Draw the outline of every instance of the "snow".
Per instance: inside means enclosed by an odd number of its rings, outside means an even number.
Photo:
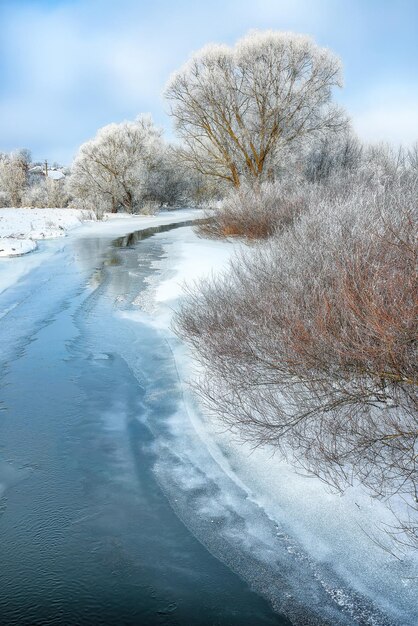
[[[42,263],[63,246],[54,240],[57,236],[60,242],[65,235],[74,238],[81,238],[95,236],[106,237],[110,239],[138,230],[161,225],[197,219],[202,216],[202,211],[197,209],[181,209],[170,211],[163,211],[153,216],[121,214],[105,214],[103,221],[95,221],[94,216],[81,210],[48,208],[39,209],[19,208],[0,208],[0,251],[0,272],[0,293],[19,280],[34,268]],[[41,250],[35,241],[51,239],[50,244],[44,243]],[[30,255],[28,259],[21,255],[36,249],[36,254]]]
[[[230,257],[234,247],[223,242],[212,241],[209,250],[199,241],[181,241],[177,249],[179,256],[176,263],[172,269],[175,273],[172,277],[162,281],[157,287],[155,298],[158,303],[162,303],[179,298],[183,293],[184,287],[183,282],[190,284],[204,278],[208,278],[219,270],[223,269]]]
[[[49,170],[48,173],[48,178],[52,179],[53,180],[60,180],[65,178],[65,174],[63,172],[56,170]]]
[[[351,488],[342,495],[331,492],[327,486],[317,478],[297,473],[290,464],[268,447],[252,448],[227,432],[214,416],[208,415],[199,405],[189,386],[200,372],[188,348],[177,340],[170,329],[172,316],[182,296],[185,284],[207,279],[213,273],[225,269],[238,244],[197,239],[190,229],[163,234],[168,241],[165,247],[165,256],[154,265],[160,270],[149,281],[148,289],[139,295],[135,302],[141,310],[137,312],[121,312],[121,316],[150,324],[162,332],[172,351],[183,390],[184,406],[171,420],[171,438],[160,451],[156,471],[167,484],[174,480],[174,501],[179,497],[178,489],[193,491],[206,472],[208,481],[213,479],[213,472],[204,460],[203,449],[207,450],[225,475],[246,493],[247,502],[252,502],[279,528],[278,536],[289,538],[288,550],[309,568],[325,593],[363,624],[383,624],[373,606],[403,624],[414,624],[417,617],[414,586],[418,576],[417,557],[408,552],[395,554],[397,550],[383,531],[384,525],[396,526],[396,519],[384,503],[370,497],[360,485]],[[223,505],[218,489],[213,502],[205,501],[206,512],[195,510],[196,515],[229,516],[232,494]],[[261,526],[245,535],[249,551],[259,550],[271,556],[272,542],[257,542],[250,536],[253,531],[261,537]],[[183,466],[169,459],[169,450],[181,451],[182,459],[189,459]],[[371,606],[361,604],[357,593],[374,602]],[[189,430],[198,435],[201,449],[194,442]],[[232,538],[237,531],[231,528],[227,531]],[[242,518],[244,513],[236,508],[236,513]]]
[[[93,228],[95,235],[115,237],[133,231],[160,225],[195,219],[201,215],[201,211],[194,209],[185,209],[173,211],[162,211],[158,214],[153,216],[121,214],[106,214],[102,222],[96,222],[92,213],[76,209],[42,208],[0,208],[0,257],[18,256],[37,249],[36,241],[64,237],[68,231],[81,226],[86,221],[92,222],[77,235],[82,236],[91,236]]]
[[[11,237],[6,238],[0,238],[0,257],[4,257],[21,256],[38,248],[36,242],[30,239],[19,239]]]
[[[32,251],[37,248],[36,241],[39,240],[63,237],[67,231],[79,226],[87,219],[93,219],[93,214],[76,209],[45,208],[39,209],[33,208],[0,208],[0,256],[18,256]]]
[[[194,209],[161,210],[157,215],[135,215],[118,213],[116,214],[105,214],[104,219],[101,221],[93,224],[85,223],[82,228],[77,231],[77,237],[87,237],[96,236],[114,238],[128,233],[162,225],[198,219],[204,216],[200,209]]]
[[[181,240],[175,242],[173,249],[168,248],[167,252],[170,259],[170,263],[165,259],[154,265],[162,270],[162,274],[156,277],[156,283],[153,278],[149,279],[149,287],[146,292],[139,295],[135,303],[154,314],[153,319],[154,325],[169,329],[174,306],[183,293],[186,284],[191,285],[201,279],[208,279],[215,273],[223,269],[237,248],[237,244],[220,241],[209,241],[200,240],[191,232],[182,231]],[[176,231],[166,233],[164,237],[176,239]]]
[[[40,165],[36,165],[29,169],[29,172],[32,173],[39,174],[43,174],[44,172],[44,167]]]

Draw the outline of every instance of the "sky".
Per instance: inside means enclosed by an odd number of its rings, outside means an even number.
[[[351,115],[354,129],[363,140],[411,144],[418,139],[418,0],[205,0],[5,0],[0,0],[0,152],[24,147],[29,148],[34,158],[70,164],[81,143],[94,136],[98,128],[106,124],[135,118],[139,113],[151,113],[156,123],[164,128],[169,138],[173,137],[172,123],[162,93],[171,73],[180,67],[194,51],[211,42],[232,44],[252,29],[272,29],[310,34],[319,45],[329,47],[342,59],[345,85],[334,97]]]

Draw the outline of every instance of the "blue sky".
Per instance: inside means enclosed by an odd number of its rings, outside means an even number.
[[[232,43],[252,28],[286,30],[311,34],[320,45],[330,47],[343,60],[345,87],[336,96],[349,112],[355,129],[361,138],[372,141],[381,140],[408,144],[418,139],[418,0],[206,0],[22,0],[0,0],[0,151],[28,146],[35,158],[70,163],[80,144],[95,134],[98,128],[110,122],[132,119],[142,112],[150,112],[158,124],[164,126],[170,137],[171,125],[162,93],[169,75],[185,61],[192,52],[209,42]]]

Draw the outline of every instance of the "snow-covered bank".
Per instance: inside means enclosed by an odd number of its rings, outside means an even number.
[[[148,228],[177,223],[202,218],[203,214],[201,209],[185,208],[186,209],[162,210],[154,215],[106,214],[104,220],[93,223],[85,223],[82,228],[76,230],[76,237],[87,237],[96,236],[112,238],[136,231],[140,231]]]
[[[62,248],[62,237],[66,235],[72,239],[77,238],[101,237],[112,239],[132,232],[146,229],[151,227],[191,220],[198,219],[202,216],[202,211],[198,209],[181,209],[169,211],[162,211],[158,214],[153,216],[118,214],[112,214],[106,215],[104,221],[95,221],[94,216],[75,209],[16,209],[2,208],[0,212],[0,248],[5,250],[4,254],[0,253],[0,291],[0,293],[9,287]],[[37,240],[46,240],[40,251],[37,245]],[[37,250],[34,255],[23,256],[23,251],[27,252]],[[6,250],[16,247],[12,254],[6,254]],[[55,237],[59,237],[58,241],[54,241]],[[17,240],[14,235],[20,235]]]
[[[78,227],[77,236],[82,237],[96,236],[115,237],[131,232],[161,225],[196,219],[202,216],[201,210],[193,209],[163,210],[155,215],[105,214],[103,221],[97,221],[93,213],[77,209],[44,208],[40,209],[24,208],[0,208],[0,257],[18,256],[37,248],[36,241],[64,237],[69,232]],[[78,229],[83,225],[84,229]]]
[[[393,547],[381,528],[396,525],[396,519],[382,502],[372,498],[359,486],[350,489],[343,495],[333,493],[318,479],[299,474],[269,447],[253,449],[233,438],[216,420],[201,410],[186,383],[196,375],[196,367],[187,348],[173,336],[169,328],[172,315],[182,295],[182,285],[224,269],[237,244],[200,240],[188,229],[163,235],[169,242],[165,247],[165,257],[155,264],[158,270],[149,281],[149,288],[137,298],[137,303],[144,312],[122,314],[157,326],[165,336],[174,356],[183,386],[184,407],[170,419],[170,434],[165,446],[160,443],[156,472],[172,492],[173,503],[181,500],[180,492],[188,492],[193,499],[193,511],[185,509],[184,515],[200,516],[200,522],[185,519],[197,534],[205,532],[203,519],[218,525],[218,534],[247,548],[248,553],[270,564],[277,562],[280,571],[294,580],[292,590],[305,584],[299,572],[308,570],[329,600],[356,624],[379,626],[386,624],[412,625],[418,623],[418,611],[416,603],[416,587],[418,576],[418,559],[406,550],[403,554],[392,554]],[[277,537],[269,536],[256,516],[250,518],[250,502],[277,526]],[[246,495],[245,501],[239,501],[231,492],[225,493],[221,486],[221,474],[228,476]],[[289,563],[278,559],[283,545],[289,554]],[[222,470],[217,475],[208,462],[208,455]],[[205,500],[192,495],[205,487]],[[240,570],[243,576],[252,581],[253,572]],[[212,548],[211,540],[201,536],[202,541]],[[337,620],[333,624],[347,623]]]
[[[21,256],[30,252],[31,252],[37,248],[36,242],[30,239],[23,238],[21,239],[14,237],[5,237],[0,239],[0,257],[6,257]]]
[[[149,288],[139,295],[135,303],[152,315],[152,324],[165,330],[169,331],[174,308],[184,293],[184,287],[204,278],[209,278],[216,273],[223,270],[240,244],[222,241],[213,241],[201,240],[192,232],[182,231],[180,239],[175,232],[164,236],[173,237],[175,243],[171,246],[167,246],[167,256],[153,265],[161,271],[149,279]]]
[[[19,256],[37,249],[36,241],[65,236],[67,231],[79,226],[86,220],[93,220],[94,216],[91,212],[87,212],[76,209],[44,208],[40,209],[24,208],[0,208],[0,257]]]

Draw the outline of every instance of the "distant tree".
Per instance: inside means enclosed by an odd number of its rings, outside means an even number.
[[[179,135],[184,143],[183,158],[201,173],[226,180],[237,187],[243,177],[251,181],[267,179],[272,174],[280,149],[321,133],[341,130],[346,124],[343,114],[332,102],[332,88],[341,85],[340,61],[328,50],[317,46],[308,36],[268,31],[251,33],[239,41],[233,48],[223,45],[210,45],[195,54],[183,68],[172,77],[165,94],[172,104],[171,111]]]
[[[22,203],[24,206],[45,208],[43,207],[61,208],[67,206],[70,200],[70,196],[68,191],[68,187],[66,179],[56,180],[50,178],[38,177],[38,180],[35,181],[29,186],[25,190],[22,197]]]
[[[11,156],[16,162],[20,163],[21,166],[25,171],[27,173],[31,165],[31,161],[32,159],[30,150],[26,148],[22,148],[12,151]]]
[[[82,145],[72,167],[71,189],[75,199],[114,213],[121,207],[130,212],[140,211],[147,193],[147,187],[152,172],[157,169],[163,148],[161,131],[155,127],[150,117],[142,116],[131,122],[125,122],[118,124],[111,124],[100,129],[95,137]]]
[[[11,206],[17,207],[21,206],[22,195],[28,182],[28,173],[30,162],[30,153],[27,149],[23,149],[7,154],[0,155],[0,191],[5,192]]]

